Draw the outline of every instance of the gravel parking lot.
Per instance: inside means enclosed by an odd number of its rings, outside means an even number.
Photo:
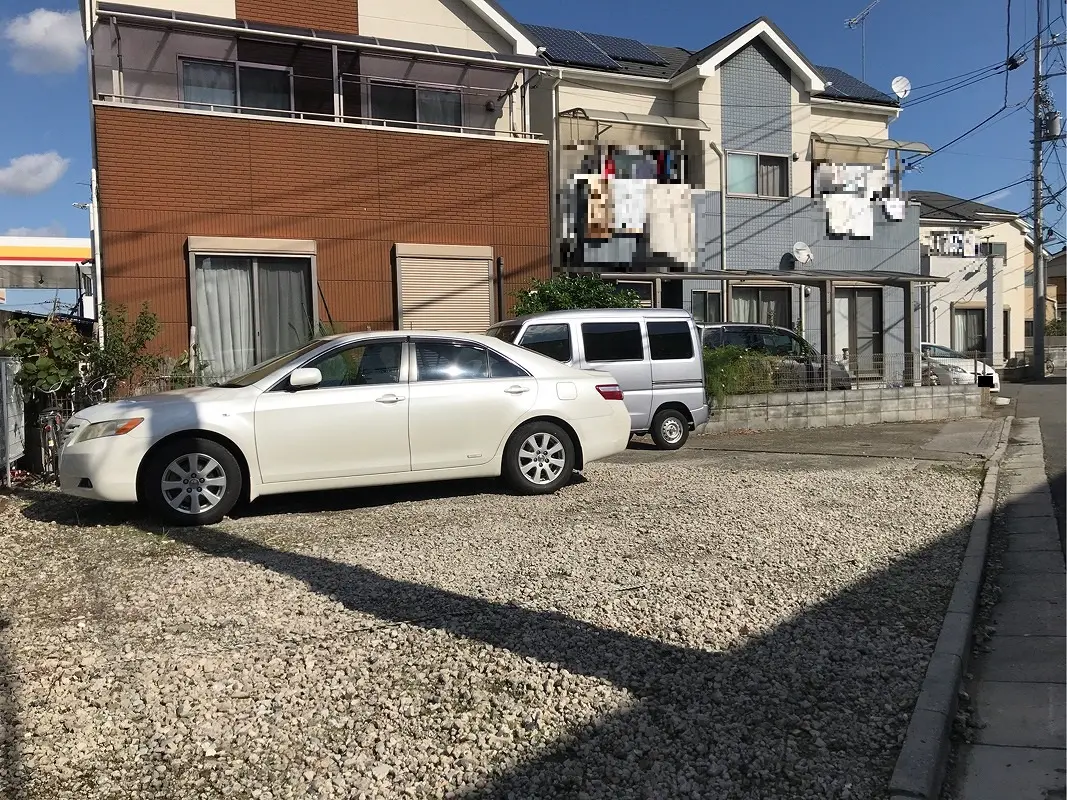
[[[594,464],[582,481],[547,499],[501,495],[492,484],[455,484],[275,500],[210,530],[157,532],[141,524],[135,512],[67,500],[49,492],[24,492],[0,510],[0,796],[26,798],[402,798],[875,798],[883,795],[954,581],[980,484],[974,470],[909,462],[748,459],[680,455],[668,462]]]

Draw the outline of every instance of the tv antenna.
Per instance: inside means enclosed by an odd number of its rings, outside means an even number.
[[[813,259],[813,254],[808,244],[802,241],[798,241],[793,245],[792,252],[793,257],[798,263],[805,264],[810,263]]]
[[[854,29],[859,26],[861,32],[861,80],[865,81],[865,20],[880,0],[874,0],[856,16],[846,20],[845,24],[848,29]]]
[[[891,85],[892,90],[899,99],[905,99],[911,92],[912,87],[909,79],[903,76],[897,76],[892,80]]]

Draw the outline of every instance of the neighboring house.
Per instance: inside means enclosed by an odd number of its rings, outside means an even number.
[[[930,152],[924,144],[891,141],[887,126],[900,114],[898,101],[839,70],[812,64],[772,22],[761,17],[698,52],[530,24],[524,26],[557,70],[532,93],[532,126],[551,139],[557,199],[554,254],[561,269],[591,271],[639,290],[647,304],[688,308],[700,321],[749,321],[801,327],[806,337],[829,354],[849,350],[854,370],[880,372],[883,355],[901,363],[900,353],[917,351],[918,317],[913,314],[919,276],[918,208],[904,205],[890,169],[890,152]],[[812,254],[798,263],[793,254],[798,241]]]
[[[950,279],[948,283],[928,287],[923,292],[922,326],[924,339],[959,351],[987,353],[998,367],[1025,349],[1025,340],[1032,324],[1032,286],[1033,244],[1030,227],[1015,212],[933,191],[916,190],[907,192],[909,201],[921,204],[920,220],[924,274]],[[990,256],[994,259],[993,310],[989,317],[986,284]],[[1050,287],[1050,308],[1054,308],[1053,291]]]
[[[137,306],[146,299],[161,321],[164,348],[174,354],[195,344],[213,374],[228,375],[298,345],[323,327],[352,330],[426,327],[481,331],[506,313],[509,295],[535,277],[550,275],[548,145],[528,124],[528,87],[546,66],[526,34],[492,0],[317,0],[283,4],[273,0],[138,0],[131,5],[87,0],[83,12],[90,28],[97,248],[105,301]]]
[[[1061,249],[1059,253],[1049,257],[1045,264],[1048,293],[1055,304],[1055,318],[1067,322],[1067,249]]]

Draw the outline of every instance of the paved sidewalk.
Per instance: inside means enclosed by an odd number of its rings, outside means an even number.
[[[986,649],[970,666],[974,677],[968,687],[978,731],[974,742],[960,746],[956,767],[954,797],[963,800],[1052,800],[1067,798],[1065,777],[1067,684],[1065,593],[1065,568],[1045,469],[1038,419],[1017,419],[1003,466],[995,524],[1008,541],[998,579],[1001,595],[992,612],[993,635]]]

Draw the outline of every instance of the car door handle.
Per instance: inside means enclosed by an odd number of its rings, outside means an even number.
[[[386,404],[394,404],[401,401],[405,399],[403,396],[398,396],[394,394],[390,394],[382,396],[376,399],[376,402]]]
[[[518,385],[513,385],[504,390],[507,394],[517,395],[525,393],[529,391],[529,387],[522,386]]]

